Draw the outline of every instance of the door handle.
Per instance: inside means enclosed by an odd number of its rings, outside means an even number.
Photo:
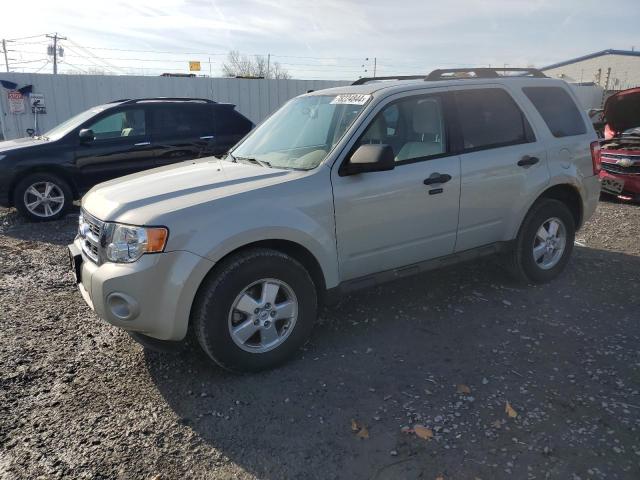
[[[200,139],[207,140],[214,139],[214,136],[213,135],[209,135],[207,136],[201,136]]]
[[[134,146],[145,146],[150,145],[151,142],[147,141],[145,142],[143,142],[135,143]]]
[[[540,161],[537,157],[533,157],[528,155],[524,155],[517,163],[517,165],[522,167],[531,166],[536,164]]]
[[[451,175],[446,174],[442,174],[435,172],[437,173],[434,173],[429,177],[423,181],[424,185],[428,185],[439,184],[445,183],[451,180]]]

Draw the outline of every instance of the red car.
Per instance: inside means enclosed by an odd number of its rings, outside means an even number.
[[[602,192],[614,195],[621,199],[640,201],[640,88],[633,88],[616,93],[608,98],[604,106],[604,117],[606,124],[604,133],[605,139],[601,145],[601,170],[600,175]]]

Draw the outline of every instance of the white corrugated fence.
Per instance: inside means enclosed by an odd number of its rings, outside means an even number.
[[[309,90],[316,90],[349,84],[345,81],[305,80],[269,80],[261,79],[157,77],[141,76],[65,75],[14,73],[0,73],[0,79],[16,83],[18,89],[33,84],[33,93],[44,94],[46,114],[38,114],[39,133],[43,133],[72,116],[93,106],[118,99],[166,96],[171,97],[197,97],[236,104],[236,109],[257,124],[288,100]],[[0,132],[6,140],[27,136],[26,129],[34,127],[34,118],[28,98],[24,99],[25,113],[11,113],[9,106],[8,89],[0,87]]]

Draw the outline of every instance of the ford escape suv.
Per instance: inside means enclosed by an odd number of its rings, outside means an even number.
[[[214,102],[208,99],[159,97],[142,99],[120,100],[94,107],[67,120],[41,136],[0,142],[0,205],[16,207],[24,216],[33,221],[54,220],[64,215],[74,200],[93,186],[106,180],[159,166],[199,157],[223,154],[251,130],[253,123],[233,109],[234,105]]]
[[[236,371],[253,371],[272,367],[288,358],[305,342],[313,326],[320,301],[335,295],[429,269],[494,253],[502,255],[515,275],[529,283],[550,281],[564,269],[572,252],[575,232],[595,210],[599,194],[599,145],[594,131],[567,84],[530,69],[513,70],[436,70],[424,78],[362,79],[353,85],[313,92],[292,99],[232,149],[224,159],[205,158],[129,176],[97,185],[83,198],[78,235],[68,248],[81,295],[103,320],[129,331],[143,344],[159,346],[182,341],[190,331],[207,355],[221,366]]]

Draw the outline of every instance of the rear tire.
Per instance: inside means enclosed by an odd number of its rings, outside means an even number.
[[[56,220],[64,216],[69,209],[73,201],[73,196],[72,191],[68,183],[57,175],[48,173],[34,173],[26,177],[17,184],[13,193],[13,200],[16,207],[19,212],[28,219],[32,221],[49,221]]]
[[[253,372],[273,368],[290,358],[306,341],[310,334],[317,315],[317,293],[316,288],[308,272],[298,261],[279,251],[261,248],[256,248],[242,252],[223,261],[203,283],[196,297],[192,317],[195,334],[199,344],[210,358],[225,369],[237,372],[249,371]]]
[[[568,207],[563,203],[557,200],[544,198],[537,201],[531,208],[524,220],[508,258],[508,268],[511,274],[519,281],[529,283],[544,283],[556,278],[564,269],[570,258],[573,249],[575,236],[575,221]]]

